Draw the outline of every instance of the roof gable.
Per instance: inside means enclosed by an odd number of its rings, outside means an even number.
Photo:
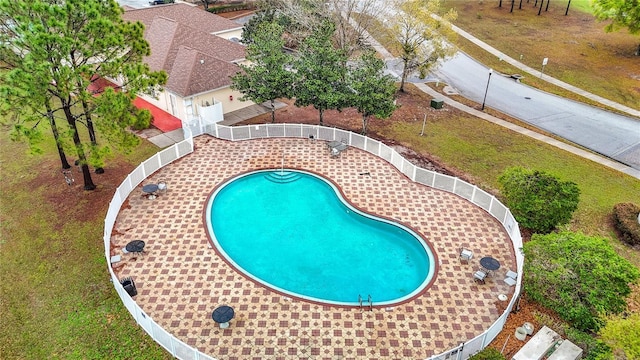
[[[180,46],[177,52],[175,62],[183,65],[172,67],[167,84],[173,91],[182,96],[189,96],[224,87],[231,85],[231,81],[230,77],[240,70],[238,66],[232,63],[226,62],[191,48],[184,46]]]

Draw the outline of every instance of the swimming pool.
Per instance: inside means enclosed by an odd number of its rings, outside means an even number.
[[[225,259],[245,275],[264,285],[282,293],[314,301],[342,305],[357,305],[359,295],[366,301],[370,294],[375,305],[385,305],[404,301],[420,293],[434,277],[435,265],[433,253],[423,239],[410,229],[397,223],[362,213],[344,201],[334,185],[321,177],[307,172],[287,170],[265,170],[237,176],[216,189],[208,201],[205,217],[209,234],[216,248]]]

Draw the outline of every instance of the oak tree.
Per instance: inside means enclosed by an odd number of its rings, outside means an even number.
[[[284,49],[284,41],[282,37],[284,28],[275,22],[263,22],[258,25],[250,43],[247,47],[247,60],[251,63],[247,65],[240,64],[242,71],[232,77],[232,88],[238,90],[243,93],[241,100],[251,100],[257,103],[270,102],[272,121],[275,122],[275,99],[283,97],[291,98],[294,75],[289,68],[292,63],[292,58]]]
[[[285,28],[285,32],[290,41],[288,46],[296,47],[326,21],[332,22],[336,27],[332,39],[335,45],[350,57],[360,50],[371,47],[366,35],[376,23],[378,15],[386,13],[388,6],[387,2],[376,0],[329,0],[325,1],[305,0],[262,0],[259,7],[266,13],[274,14]]]
[[[354,63],[349,65],[348,82],[349,92],[347,98],[347,102],[348,106],[356,108],[362,116],[362,135],[366,134],[369,117],[374,116],[380,119],[384,119],[390,117],[396,107],[394,103],[394,96],[396,91],[394,79],[389,75],[384,74],[385,64],[381,59],[377,58],[374,50],[364,52]]]
[[[347,58],[343,51],[334,47],[331,39],[335,29],[335,25],[327,20],[313,34],[305,39],[302,43],[299,56],[293,64],[296,71],[296,81],[294,89],[295,102],[296,106],[304,106],[313,105],[319,112],[319,123],[323,126],[323,114],[326,109],[340,110],[347,106],[345,101],[347,97],[346,76],[347,71],[345,66]]]
[[[611,21],[605,28],[605,31],[609,32],[626,27],[631,34],[636,34],[640,33],[640,0],[594,0],[592,6],[593,6],[594,14],[598,20],[605,21]],[[635,54],[640,56],[640,44]]]

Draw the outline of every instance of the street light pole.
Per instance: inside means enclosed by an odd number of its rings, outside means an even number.
[[[487,83],[486,87],[483,101],[481,110],[484,110],[485,106],[486,99],[488,91],[488,89],[490,82],[491,77],[493,70],[491,69],[489,69],[489,74]]]

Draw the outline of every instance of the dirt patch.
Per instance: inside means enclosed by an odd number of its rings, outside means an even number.
[[[123,161],[110,161],[103,174],[97,174],[92,170],[91,176],[94,183],[97,187],[92,191],[83,190],[84,185],[82,172],[79,166],[72,166],[68,171],[67,178],[73,179],[71,184],[67,184],[59,160],[55,161],[49,160],[41,164],[42,169],[35,178],[26,185],[29,189],[40,190],[45,201],[47,201],[55,211],[58,219],[57,229],[72,221],[81,222],[92,221],[99,217],[104,217],[108,205],[113,197],[115,190],[126,176],[133,170],[134,166]],[[69,159],[69,163],[73,163],[73,159]]]
[[[392,148],[405,158],[410,162],[415,165],[425,169],[433,171],[452,176],[456,176],[453,172],[448,170],[444,165],[441,165],[436,161],[418,153],[400,144],[393,140],[383,140],[384,143]]]
[[[542,307],[538,304],[530,301],[525,296],[521,296],[519,302],[514,308],[514,310],[509,316],[503,329],[488,346],[503,352],[504,357],[509,359],[527,342],[533,337],[528,335],[523,342],[514,337],[516,328],[520,327],[527,322],[533,325],[534,329],[534,334],[544,325],[539,323],[535,315],[536,313],[548,315],[554,322],[561,322],[557,315],[551,311]],[[502,306],[506,306],[506,302],[504,302]]]

